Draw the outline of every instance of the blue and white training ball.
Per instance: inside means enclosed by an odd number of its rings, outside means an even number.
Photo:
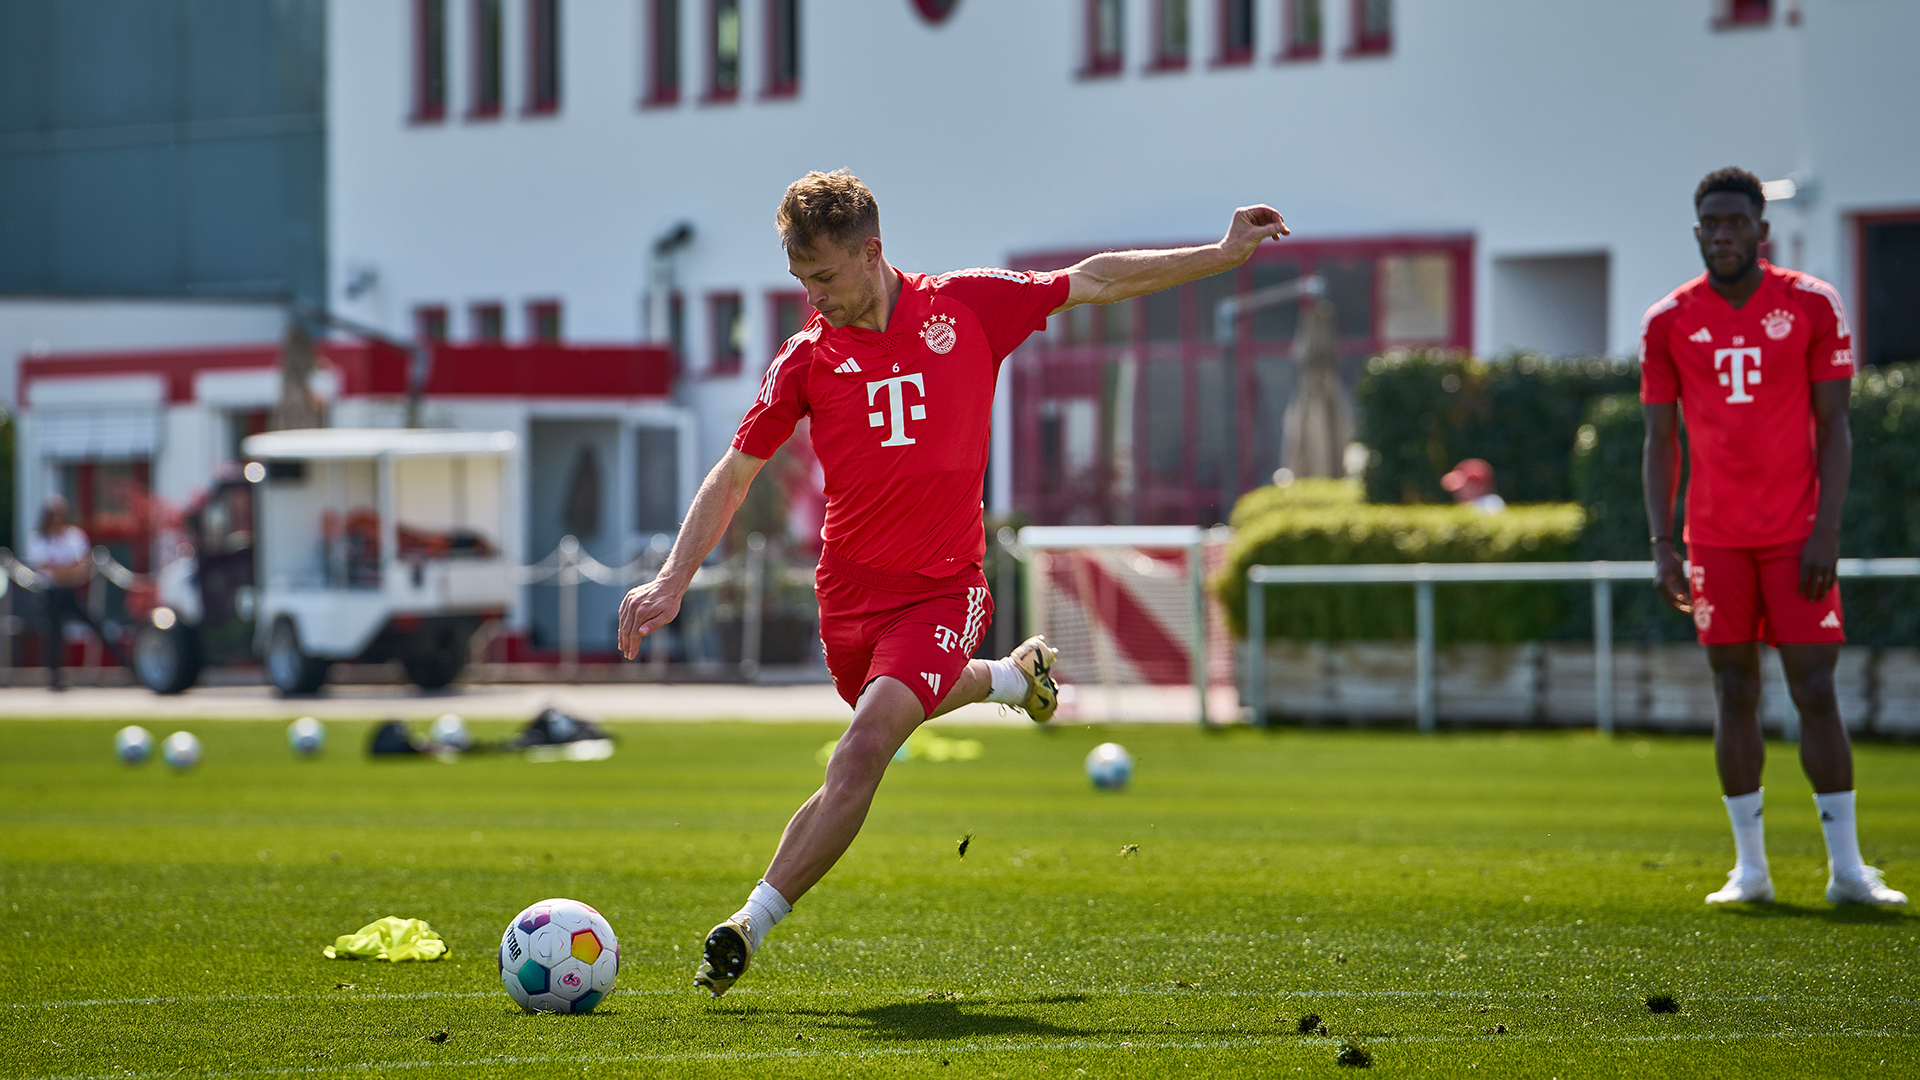
[[[193,734],[185,731],[177,731],[169,736],[162,744],[161,749],[162,758],[168,766],[178,771],[182,771],[192,768],[199,762],[201,755],[201,744]]]
[[[583,1013],[592,1011],[613,988],[620,961],[618,943],[608,921],[593,908],[569,899],[555,898],[538,902],[517,915],[503,934],[498,954],[498,969],[505,989],[515,1002],[528,1012]]]
[[[325,729],[321,722],[312,717],[301,717],[290,723],[286,733],[290,748],[297,754],[304,757],[315,756],[325,747]]]
[[[153,740],[151,734],[143,727],[136,725],[130,725],[119,730],[115,736],[115,751],[118,758],[128,765],[138,765],[148,760],[153,751]]]
[[[1099,745],[1090,751],[1085,760],[1085,771],[1096,788],[1115,789],[1126,786],[1131,778],[1134,766],[1133,760],[1128,751],[1117,743],[1108,742]]]
[[[472,739],[464,719],[457,714],[449,713],[441,716],[432,723],[429,730],[429,741],[437,746],[465,752],[472,747]]]

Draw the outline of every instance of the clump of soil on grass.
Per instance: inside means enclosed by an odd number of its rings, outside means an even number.
[[[1670,995],[1662,994],[1650,996],[1646,999],[1645,1003],[1650,1012],[1661,1014],[1671,1014],[1680,1012],[1680,1007],[1675,998]]]
[[[1297,1028],[1299,1033],[1305,1035],[1325,1035],[1327,1030],[1319,1015],[1309,1012],[1298,1021]]]
[[[444,1044],[450,1039],[450,1033],[445,1030],[441,1030],[425,1036],[423,1041],[427,1041],[437,1044]]]
[[[1363,1047],[1356,1043],[1351,1041],[1343,1043],[1336,1057],[1336,1063],[1343,1066],[1362,1068],[1370,1068],[1373,1063],[1371,1056]]]

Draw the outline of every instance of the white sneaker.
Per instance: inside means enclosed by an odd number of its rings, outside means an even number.
[[[1875,867],[1863,865],[1856,870],[1841,874],[1830,874],[1825,897],[1831,903],[1858,903],[1876,905],[1904,905],[1908,903],[1908,895],[1885,886],[1883,873]]]
[[[1706,896],[1704,901],[1708,904],[1771,902],[1775,899],[1775,891],[1769,875],[1765,872],[1749,873],[1739,866],[1729,872],[1727,884],[1721,889]]]

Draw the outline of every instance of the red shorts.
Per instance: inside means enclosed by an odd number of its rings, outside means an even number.
[[[827,664],[838,693],[852,706],[872,680],[884,675],[897,679],[912,690],[929,716],[952,689],[978,645],[994,607],[982,570],[974,567],[947,579],[876,571],[825,550],[815,577],[820,609],[820,634]]]
[[[1764,548],[1715,548],[1692,544],[1688,546],[1690,591],[1698,639],[1702,645],[1727,645],[1763,640],[1771,645],[1840,642],[1845,640],[1839,587],[1835,585],[1822,600],[1808,601],[1800,592],[1803,539]]]

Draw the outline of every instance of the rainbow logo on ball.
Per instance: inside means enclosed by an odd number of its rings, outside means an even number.
[[[529,1012],[580,1013],[592,1011],[613,988],[619,966],[619,948],[612,927],[595,909],[571,899],[557,898],[540,901],[517,915],[503,934],[497,961],[502,984],[513,1001]]]

